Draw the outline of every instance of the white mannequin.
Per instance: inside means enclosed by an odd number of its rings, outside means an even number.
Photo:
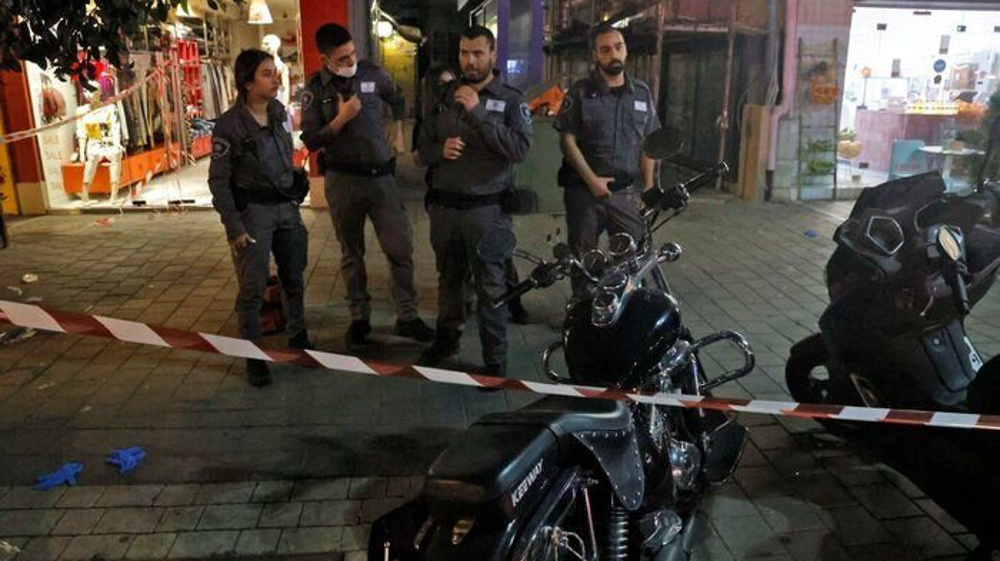
[[[89,203],[89,189],[101,162],[106,159],[109,161],[111,202],[115,200],[120,179],[122,157],[125,151],[121,142],[121,129],[116,106],[112,104],[100,106],[100,92],[96,91],[91,96],[90,103],[77,108],[77,115],[87,113],[94,107],[99,107],[78,120],[76,133],[80,160],[85,163],[82,191],[81,195],[85,204]]]
[[[269,34],[262,38],[262,49],[273,57],[274,61],[279,77],[281,85],[278,92],[277,98],[283,105],[288,106],[290,99],[290,80],[288,66],[280,59],[280,49],[282,41],[277,35]]]

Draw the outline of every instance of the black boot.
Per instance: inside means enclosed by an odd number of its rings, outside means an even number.
[[[268,364],[264,361],[255,359],[248,359],[246,363],[246,372],[249,384],[254,387],[263,387],[272,384],[272,378]]]
[[[500,363],[496,364],[488,364],[484,369],[484,374],[494,377],[502,378],[506,378],[506,373],[507,371],[505,363]],[[486,393],[501,391],[503,388],[493,387],[478,387],[479,391]]]
[[[510,301],[508,305],[508,309],[510,313],[510,319],[512,323],[519,325],[525,325],[529,323],[528,311],[524,308],[520,296]]]
[[[306,331],[302,331],[289,339],[288,346],[293,349],[302,350],[314,350],[315,348],[313,344],[309,339]]]
[[[435,331],[431,328],[420,318],[415,319],[403,322],[397,321],[395,328],[395,333],[400,336],[412,339],[422,343],[427,343],[432,342],[435,338]]]
[[[371,326],[369,320],[354,320],[350,325],[347,334],[347,339],[348,345],[363,345],[368,343],[367,337],[371,332]]]
[[[433,367],[437,366],[446,359],[458,353],[461,332],[457,330],[439,328],[433,343],[422,354],[419,360],[420,365]]]

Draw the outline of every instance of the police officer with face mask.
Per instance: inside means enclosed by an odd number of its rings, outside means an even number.
[[[490,303],[505,292],[505,259],[487,260],[481,256],[495,252],[478,252],[480,241],[496,230],[512,230],[512,220],[501,208],[504,193],[512,184],[513,165],[525,160],[531,141],[531,115],[520,91],[504,83],[495,69],[495,39],[491,31],[480,25],[465,30],[460,40],[461,79],[450,84],[442,100],[425,122],[419,138],[419,150],[421,161],[434,168],[432,184],[427,199],[431,228],[431,243],[435,253],[439,275],[439,310],[436,339],[422,357],[422,363],[432,366],[457,353],[462,326],[465,320],[464,289],[468,271],[472,272],[478,300],[479,333],[486,371],[495,375],[506,374],[506,342],[507,309],[493,309]]]
[[[326,193],[333,223],[342,251],[341,265],[352,321],[347,334],[348,344],[364,344],[370,331],[370,296],[368,292],[365,259],[365,222],[371,219],[380,245],[389,262],[392,285],[392,295],[397,311],[396,334],[424,342],[433,341],[434,331],[419,318],[414,276],[412,227],[395,183],[395,156],[403,152],[402,121],[405,101],[400,90],[384,70],[369,61],[358,61],[352,37],[346,29],[336,24],[326,24],[316,32],[316,42],[324,67],[309,79],[303,94],[302,141],[312,151],[322,150],[326,171]],[[382,102],[391,105],[395,121],[392,146],[387,142],[382,123]]]
[[[236,306],[242,337],[257,342],[262,337],[261,310],[269,272],[270,254],[274,254],[283,293],[290,348],[311,349],[304,321],[304,272],[307,262],[308,235],[298,209],[306,193],[301,181],[296,181],[292,156],[293,147],[285,109],[276,98],[280,84],[277,70],[271,54],[252,49],[243,51],[236,59],[234,72],[238,93],[237,104],[218,118],[213,133],[213,147],[208,180],[214,206],[220,215],[230,244],[239,284],[239,293]],[[251,359],[247,361],[247,376],[251,385],[262,386],[272,382],[267,362]]]
[[[564,159],[557,179],[564,192],[569,243],[579,258],[597,247],[599,237],[605,230],[610,235],[628,232],[638,243],[645,235],[640,210],[640,194],[654,185],[655,162],[641,151],[643,138],[660,128],[651,91],[644,82],[628,77],[625,72],[627,49],[623,36],[616,28],[602,24],[591,34],[592,54],[596,67],[592,75],[573,84],[564,99],[554,127],[560,132],[560,141]],[[576,274],[572,279],[574,295],[582,298],[588,291],[586,279]]]

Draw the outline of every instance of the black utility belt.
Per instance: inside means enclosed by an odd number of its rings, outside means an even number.
[[[294,202],[294,198],[284,194],[275,189],[252,189],[236,188],[236,199],[241,202],[262,205],[277,205],[287,203]]]
[[[500,205],[504,195],[504,192],[486,195],[471,195],[436,189],[430,189],[427,194],[425,200],[426,203],[459,210],[466,210],[474,208],[489,206]]]
[[[350,175],[370,177],[379,177],[394,174],[396,167],[396,159],[394,158],[387,162],[380,164],[358,163],[340,163],[328,162],[326,166],[329,170],[339,173]]]

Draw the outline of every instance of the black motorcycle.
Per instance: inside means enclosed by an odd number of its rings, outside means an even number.
[[[892,181],[864,191],[847,219],[834,234],[837,247],[825,268],[830,304],[819,320],[820,331],[793,346],[786,368],[786,381],[793,399],[800,402],[869,407],[929,410],[938,413],[1000,413],[1000,358],[985,364],[965,330],[965,318],[992,286],[1000,269],[1000,228],[996,227],[1000,186],[982,182],[974,194],[963,196],[947,193],[945,183],[937,171]],[[981,431],[843,422],[826,419],[820,421],[830,432],[849,440],[906,476],[981,539],[976,556],[986,555],[1000,544],[996,531],[1000,521],[994,505],[1000,498],[1000,483],[995,464],[1000,458],[1000,435]]]
[[[737,467],[748,433],[731,415],[716,411],[671,408],[647,403],[546,397],[518,411],[487,415],[475,423],[440,455],[430,468],[420,497],[374,523],[369,550],[369,560],[500,561],[577,559],[584,561],[656,560],[679,561],[688,559],[705,518],[698,508],[705,491],[724,482]],[[504,306],[507,300],[528,291],[549,286],[575,272],[585,275],[597,286],[594,296],[569,305],[561,339],[543,354],[544,369],[553,380],[647,393],[670,392],[705,395],[714,387],[748,374],[754,366],[753,352],[744,337],[728,331],[695,341],[684,327],[678,306],[659,267],[680,258],[683,250],[675,243],[654,249],[650,235],[640,243],[623,233],[610,239],[609,253],[593,252],[578,262],[565,244],[555,245],[553,262],[545,261],[520,251],[514,253],[537,262],[529,277],[493,305]],[[643,197],[648,207],[644,215],[649,234],[683,209],[688,193],[728,170],[724,163],[671,190],[652,189]],[[744,367],[713,380],[706,377],[698,359],[699,350],[719,342],[731,342],[744,354]],[[562,346],[570,378],[562,378],[550,369],[550,358]],[[513,240],[493,239],[487,246],[495,248],[507,243],[511,252]],[[676,211],[658,223],[664,204]]]

